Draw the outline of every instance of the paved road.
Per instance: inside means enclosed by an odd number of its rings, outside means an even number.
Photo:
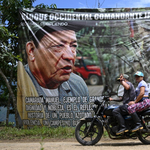
[[[42,150],[88,150],[86,149],[93,150],[148,150],[150,149],[150,145],[144,145],[138,140],[114,140],[106,139],[101,141],[95,145],[93,146],[83,146],[81,145],[77,142],[76,141],[72,142],[73,141],[69,142],[42,142],[43,146],[38,142],[31,143],[31,142],[26,143],[26,142],[21,143],[17,142],[13,143],[12,142],[6,143],[1,143],[3,141],[0,141],[0,146],[0,150],[41,150],[41,148],[45,148]]]
[[[103,87],[103,85],[99,85],[93,86],[88,85],[89,95],[92,96],[102,95]]]

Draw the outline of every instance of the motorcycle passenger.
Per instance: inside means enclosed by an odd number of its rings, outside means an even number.
[[[149,107],[150,106],[150,102],[148,94],[148,88],[147,83],[143,80],[144,74],[142,72],[138,71],[134,74],[136,82],[138,82],[138,86],[136,88],[136,97],[135,101],[133,101],[129,102],[128,112],[132,117],[135,123],[135,128],[131,130],[133,131],[131,132],[134,132],[140,129],[143,129],[143,127],[141,123],[140,119],[137,114],[136,111],[141,111]]]
[[[119,125],[119,129],[117,133],[115,134],[118,135],[122,133],[127,132],[128,132],[128,129],[126,128],[125,121],[123,117],[123,115],[127,115],[128,113],[128,104],[129,102],[134,100],[135,98],[135,91],[134,87],[132,83],[128,81],[129,77],[127,74],[122,75],[121,73],[120,78],[120,83],[123,85],[124,89],[124,94],[121,100],[123,101],[123,105],[120,105],[118,108],[114,109],[112,113],[113,113],[113,115],[117,120]],[[113,98],[109,98],[111,102],[113,99]]]

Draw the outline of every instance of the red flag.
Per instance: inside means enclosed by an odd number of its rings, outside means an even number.
[[[134,37],[134,29],[133,20],[130,20],[129,23],[130,29],[130,33],[131,31],[130,37]],[[132,11],[132,8],[130,8],[130,11]]]
[[[130,33],[131,31],[130,37],[134,37],[134,30],[133,21],[129,21],[130,29]]]

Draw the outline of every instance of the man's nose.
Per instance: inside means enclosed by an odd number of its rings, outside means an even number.
[[[76,59],[75,58],[76,52],[72,51],[72,48],[69,46],[67,46],[63,51],[63,53],[62,58],[69,61],[72,60]]]

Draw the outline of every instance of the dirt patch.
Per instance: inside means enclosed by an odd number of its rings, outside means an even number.
[[[41,139],[37,139],[25,138],[21,138],[23,139],[19,139],[7,140],[0,140],[0,143],[34,143],[32,142],[36,143],[37,141],[37,143],[42,142],[76,142],[78,141],[74,138],[61,139],[59,138],[47,138],[43,140]],[[103,136],[100,141],[111,141],[111,139],[107,138],[103,138]]]
[[[76,142],[76,139],[74,138],[61,139],[53,138],[47,139],[49,138],[43,139],[45,140],[39,139],[35,139],[27,138],[23,138],[21,139],[7,140],[0,140],[0,143],[16,143],[14,142],[19,143],[17,142],[26,143],[30,143],[34,142],[34,143],[38,142],[38,143],[42,141],[45,142]]]

